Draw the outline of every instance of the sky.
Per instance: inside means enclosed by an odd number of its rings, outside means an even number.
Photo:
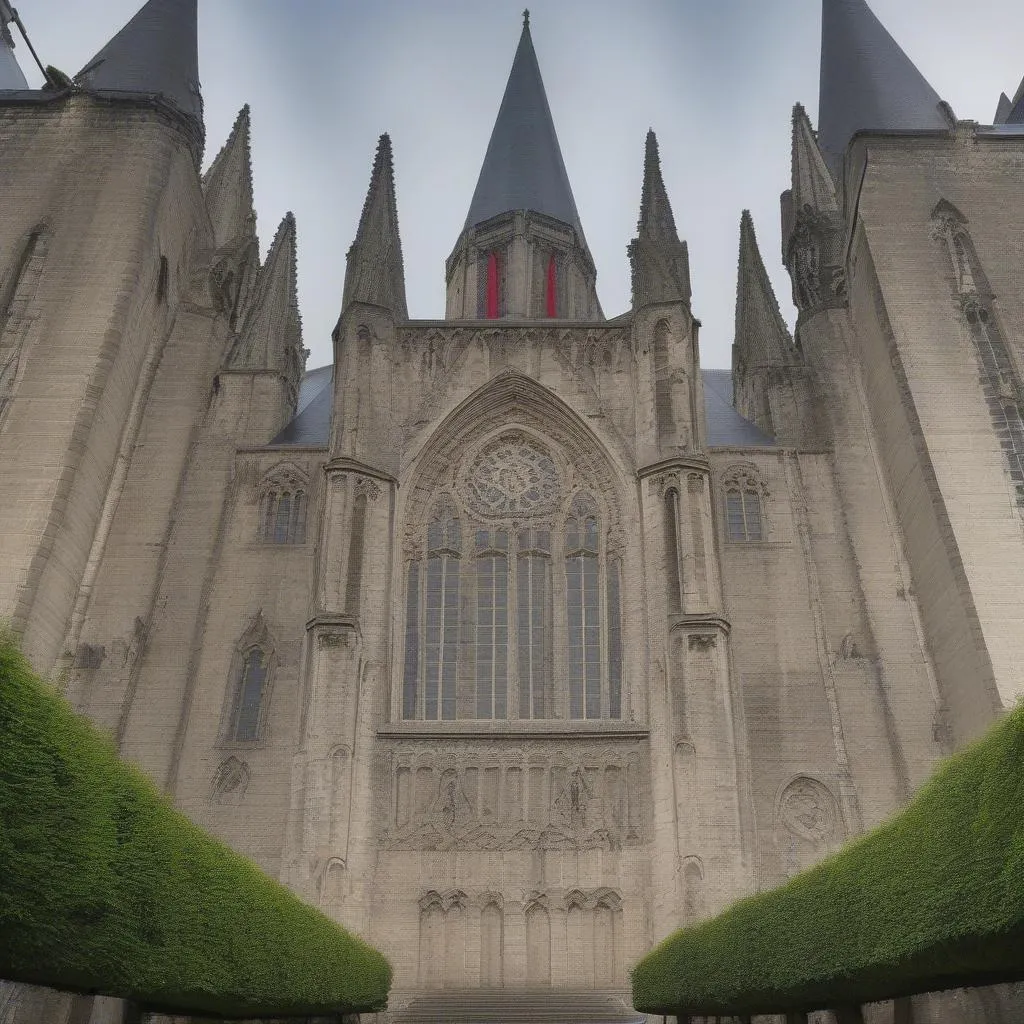
[[[207,135],[204,169],[220,149],[242,104],[252,108],[253,164],[258,227],[264,255],[282,216],[291,209],[297,218],[299,298],[310,368],[332,361],[331,334],[339,315],[346,254],[355,234],[379,134],[391,133],[410,317],[444,318],[444,266],[463,225],[521,31],[523,0],[200,0],[200,65]],[[796,315],[780,253],[779,193],[789,186],[791,108],[798,100],[817,119],[821,0],[531,0],[531,31],[575,199],[598,273],[598,296],[609,319],[630,308],[630,278],[626,247],[636,233],[645,133],[652,126],[659,138],[663,172],[679,231],[689,244],[694,313],[702,322],[701,357],[704,367],[730,366],[740,217],[749,208],[783,315],[792,327]],[[1024,73],[1024,6],[1013,0],[872,0],[874,11],[959,118],[991,123],[1000,92],[1014,93]],[[131,16],[142,0],[19,0],[18,10],[43,61],[74,75]],[[42,83],[22,44],[15,50],[33,87]]]

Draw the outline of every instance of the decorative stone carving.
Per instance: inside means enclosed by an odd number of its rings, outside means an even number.
[[[355,495],[364,497],[369,501],[375,501],[379,499],[382,493],[380,486],[373,479],[366,477],[357,477],[355,485]]]
[[[386,849],[440,850],[607,849],[639,845],[644,839],[643,794],[640,790],[641,766],[646,757],[641,740],[606,742],[565,750],[549,741],[534,740],[495,745],[468,740],[450,744],[422,741],[400,742],[391,755],[390,784],[381,796],[386,808],[378,843]]]
[[[213,802],[225,804],[237,804],[241,802],[245,795],[250,779],[250,770],[247,763],[232,755],[220,764],[214,776],[211,788],[211,798]]]
[[[827,846],[835,839],[838,825],[836,800],[825,786],[813,779],[802,777],[789,784],[780,799],[778,817],[780,824],[792,835],[818,846]]]
[[[704,633],[700,634],[691,634],[688,639],[688,643],[689,649],[702,652],[707,652],[717,646],[717,635],[712,633]]]
[[[470,508],[486,517],[528,519],[550,514],[558,508],[561,498],[561,482],[558,469],[550,454],[536,441],[522,433],[510,433],[492,441],[480,451],[465,471],[461,490]]]

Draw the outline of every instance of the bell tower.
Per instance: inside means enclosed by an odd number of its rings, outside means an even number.
[[[595,289],[596,270],[585,238],[560,149],[531,36],[527,10],[519,43],[466,221],[446,267],[448,319],[552,319],[593,321],[604,319]]]

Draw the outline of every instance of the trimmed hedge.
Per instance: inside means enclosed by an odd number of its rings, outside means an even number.
[[[1024,980],[1024,707],[1001,720],[984,739],[947,761],[897,817],[780,888],[741,901],[716,918],[670,936],[637,964],[632,974],[634,1007],[647,1013],[718,1015],[773,1013],[868,1003],[923,992]]]
[[[153,1010],[234,1018],[306,1016],[377,1010],[386,1006],[391,967],[381,953],[342,929],[175,810],[140,771],[120,761],[110,743],[33,674],[10,638],[0,636],[0,977],[67,990],[124,997]]]

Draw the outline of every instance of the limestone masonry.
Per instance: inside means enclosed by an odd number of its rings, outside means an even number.
[[[382,135],[344,284],[332,366],[307,371],[296,298],[296,222],[286,216],[261,266],[253,206],[248,107],[204,176],[194,0],[151,0],[67,87],[29,90],[6,40],[0,45],[0,618],[12,623],[32,661],[193,819],[387,954],[396,968],[391,1020],[444,989],[605,990],[628,1001],[628,967],[669,932],[790,877],[897,810],[944,756],[979,734],[1024,692],[1024,90],[1001,100],[995,126],[958,121],[861,0],[825,0],[820,125],[794,108],[792,182],[782,197],[783,249],[800,317],[792,337],[779,312],[747,213],[741,220],[733,369],[702,371],[685,241],[679,239],[652,132],[647,139],[629,312],[606,320],[526,22],[468,216],[446,265],[447,319],[408,319],[390,140]],[[0,989],[0,1022],[113,1021],[110,1002]],[[922,1021],[1010,1021],[1006,993],[978,992],[915,1001]]]

